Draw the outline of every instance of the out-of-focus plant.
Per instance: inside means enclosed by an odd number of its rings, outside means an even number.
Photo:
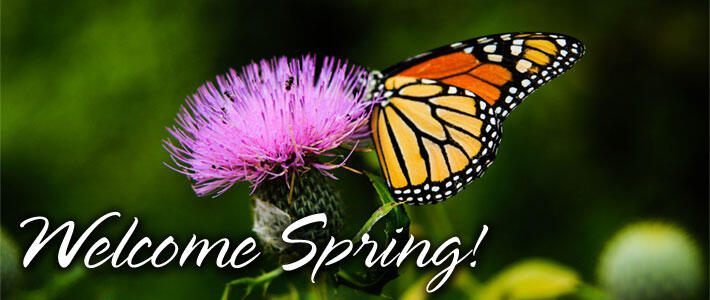
[[[602,252],[598,269],[599,280],[602,287],[610,294],[621,300],[688,299],[698,296],[703,280],[702,260],[698,247],[689,235],[681,229],[671,224],[653,221],[647,221],[629,225],[614,235]]]
[[[2,287],[2,295],[6,295],[12,292],[20,274],[19,252],[17,247],[14,242],[4,230],[0,229],[0,275]]]
[[[86,278],[87,270],[83,265],[77,265],[68,270],[59,271],[51,276],[51,279],[44,283],[38,288],[31,290],[20,290],[15,293],[15,299],[38,300],[62,299],[61,297],[65,296],[68,289],[77,284],[82,280]]]
[[[573,270],[550,261],[539,259],[530,259],[515,264],[502,271],[487,283],[481,290],[477,299],[485,299],[494,300],[501,299],[511,300],[534,299],[554,299],[565,295],[569,295],[576,292],[581,284],[581,281],[577,273]]]

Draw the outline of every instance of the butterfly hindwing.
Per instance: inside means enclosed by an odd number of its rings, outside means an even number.
[[[396,90],[397,96],[391,96],[387,105],[375,107],[371,121],[376,149],[389,186],[398,201],[406,201],[411,204],[426,204],[441,201],[452,196],[463,188],[465,184],[480,176],[494,159],[496,150],[500,140],[500,122],[495,116],[491,106],[482,99],[468,91],[448,85],[421,79],[394,78],[398,80]]]
[[[513,108],[538,87],[570,68],[584,54],[584,46],[574,38],[558,34],[528,33],[510,33],[483,37],[456,43],[421,54],[386,69],[378,80],[374,93],[385,99],[373,112],[371,123],[377,153],[389,186],[396,199],[412,204],[427,204],[441,201],[454,195],[468,183],[482,174],[495,157],[502,131],[501,123]]]

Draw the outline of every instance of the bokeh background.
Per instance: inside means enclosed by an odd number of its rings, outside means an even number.
[[[195,197],[186,178],[161,165],[170,158],[160,144],[185,97],[216,75],[258,59],[281,55],[296,56],[307,53],[336,56],[379,70],[425,50],[480,35],[512,31],[545,31],[571,34],[587,44],[587,56],[568,73],[537,91],[508,119],[497,161],[484,175],[456,197],[437,206],[407,207],[416,237],[439,241],[455,235],[471,246],[484,223],[491,229],[477,255],[477,268],[461,267],[472,284],[488,281],[507,266],[530,257],[543,257],[573,270],[583,282],[596,285],[599,257],[607,241],[627,223],[649,219],[671,222],[686,231],[698,245],[704,279],[708,237],[708,1],[522,1],[241,1],[80,1],[12,0],[2,1],[2,124],[2,241],[22,254],[40,229],[19,229],[19,222],[34,215],[48,216],[54,225],[74,219],[82,229],[100,215],[117,209],[124,217],[103,229],[119,238],[133,217],[140,218],[139,233],[160,240],[170,234],[184,241],[194,233],[215,240],[224,236],[236,241],[252,235],[248,184],[239,184],[217,199]],[[3,276],[3,296],[36,299],[219,299],[226,281],[267,270],[261,263],[242,270],[217,269],[212,262],[201,268],[83,269],[60,269],[56,262],[57,242],[27,269],[19,268]],[[376,208],[374,191],[363,176],[341,172],[339,185],[354,229]],[[410,289],[427,271],[408,268],[384,290],[390,297],[425,296]],[[292,274],[273,284],[274,293],[288,292],[292,285],[306,299],[310,287],[303,278]],[[458,299],[467,284],[449,284],[450,288],[433,296]],[[373,296],[339,287],[339,299],[364,299]],[[369,168],[367,154],[353,160],[353,167]],[[12,259],[2,258],[3,269],[11,265]],[[705,279],[701,297],[707,297]]]

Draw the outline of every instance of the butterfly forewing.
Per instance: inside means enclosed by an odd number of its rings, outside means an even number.
[[[390,188],[396,199],[412,204],[426,204],[438,202],[454,195],[467,183],[480,176],[494,159],[501,136],[501,123],[513,108],[538,87],[570,68],[584,53],[584,46],[574,38],[558,34],[528,33],[510,33],[478,38],[445,46],[416,56],[385,70],[375,93],[383,96],[387,100],[374,110],[371,122],[377,153]]]

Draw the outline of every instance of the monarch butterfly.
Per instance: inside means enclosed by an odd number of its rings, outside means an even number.
[[[380,72],[370,72],[368,83],[368,96],[383,99],[373,109],[370,124],[378,158],[390,190],[398,201],[419,205],[436,203],[452,196],[463,189],[464,185],[481,176],[494,160],[501,139],[502,123],[509,113],[537,88],[571,68],[574,63],[584,55],[585,47],[580,41],[569,36],[551,33],[507,33],[481,37],[451,44],[417,55]]]

